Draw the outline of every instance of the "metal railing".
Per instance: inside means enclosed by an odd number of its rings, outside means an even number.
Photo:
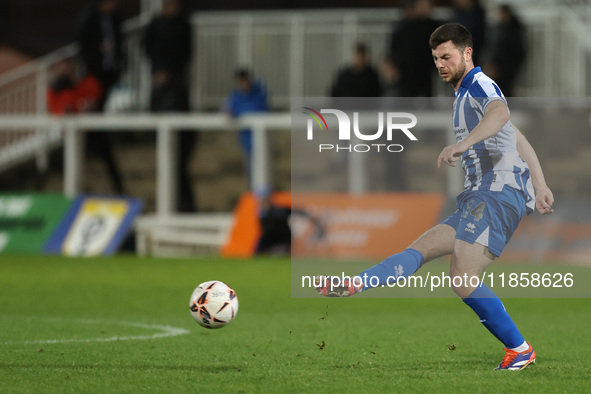
[[[211,12],[195,14],[192,20],[199,54],[195,60],[192,79],[193,105],[200,110],[218,107],[233,86],[233,70],[239,66],[249,67],[267,85],[274,107],[287,108],[291,97],[322,97],[328,95],[337,71],[351,60],[354,43],[360,40],[369,46],[372,63],[376,64],[386,55],[392,30],[403,15],[398,9],[363,10],[321,10],[289,12],[268,11],[264,12]],[[519,4],[514,3],[526,26],[527,61],[517,82],[516,93],[522,97],[583,97],[591,95],[591,86],[589,73],[591,61],[591,26],[585,23],[573,9],[554,5]],[[449,9],[437,8],[433,15],[437,20],[448,20],[451,14]],[[440,95],[450,96],[449,89],[439,83]]]
[[[42,115],[47,113],[47,90],[51,77],[51,70],[60,61],[76,57],[78,53],[78,44],[71,44],[57,50],[0,75],[0,115]],[[119,90],[124,90],[128,92],[127,100],[119,106],[121,110],[141,110],[147,107],[150,87],[150,79],[149,68],[141,46],[141,33],[143,28],[149,20],[149,15],[145,14],[129,20],[124,23],[125,42],[123,44],[127,57],[128,69],[122,78]],[[14,165],[32,158],[36,158],[39,170],[43,170],[47,165],[47,151],[53,147],[58,146],[62,143],[63,131],[55,128],[37,128],[6,130],[0,134],[0,171]]]
[[[359,41],[368,44],[372,61],[376,65],[386,54],[393,23],[402,19],[402,12],[396,8],[376,10],[316,10],[289,12],[275,11],[251,12],[217,12],[197,13],[192,17],[197,51],[192,77],[193,107],[200,109],[217,108],[234,86],[233,74],[236,67],[249,67],[261,79],[272,94],[271,100],[274,107],[287,108],[291,97],[323,97],[328,95],[337,70],[350,62],[355,43]],[[443,19],[449,16],[449,10],[437,9],[435,16]]]
[[[233,86],[233,70],[239,66],[248,66],[264,81],[271,93],[272,107],[287,108],[291,97],[306,97],[325,96],[332,84],[335,72],[348,61],[355,42],[362,41],[368,44],[373,62],[379,61],[385,54],[393,24],[402,17],[398,9],[345,10],[333,10],[238,12],[205,12],[195,14],[192,19],[195,48],[191,79],[192,105],[198,111],[217,109]],[[528,58],[516,90],[518,96],[533,97],[582,97],[591,95],[591,27],[571,8],[545,5],[537,7],[529,3],[519,10],[527,27]],[[75,56],[77,52],[76,45],[70,45],[0,76],[0,114],[42,114],[46,112],[45,96],[51,67],[60,60]],[[130,111],[147,110],[151,85],[149,66],[141,45],[142,30],[150,18],[149,12],[124,23],[128,69],[114,98],[123,97],[127,100],[119,109]],[[21,161],[36,157],[42,169],[46,161],[46,150],[61,142],[61,130],[42,131],[38,128],[1,133],[0,138],[0,170]],[[438,8],[433,16],[443,20],[449,17],[449,9]]]
[[[174,159],[177,147],[175,130],[197,128],[202,131],[237,130],[248,126],[253,132],[252,179],[252,188],[268,187],[270,176],[269,156],[267,148],[267,130],[290,129],[291,119],[289,112],[281,114],[253,115],[236,120],[224,114],[163,115],[143,114],[129,116],[123,115],[104,116],[100,115],[78,115],[58,117],[44,115],[28,116],[22,115],[0,116],[0,135],[13,130],[37,129],[42,130],[64,130],[64,195],[72,197],[81,192],[84,165],[83,148],[85,131],[93,130],[112,131],[141,131],[154,130],[157,134],[156,161],[157,199],[157,214],[166,216],[175,211],[174,203],[175,199],[174,193],[176,181]]]
[[[46,93],[49,80],[49,71],[57,62],[75,56],[77,49],[76,44],[71,44],[47,55],[28,63],[0,76],[0,114],[46,114]],[[47,167],[47,150],[61,142],[61,134],[58,130],[50,128],[28,128],[30,129],[10,130],[0,134],[0,171],[10,166],[35,157],[37,161],[38,168],[42,170]]]
[[[162,217],[171,216],[176,210],[174,204],[176,200],[174,195],[176,179],[174,159],[177,149],[176,130],[197,129],[203,132],[234,131],[249,127],[253,132],[253,151],[251,156],[252,182],[250,186],[252,190],[270,187],[272,166],[268,138],[268,132],[291,129],[291,113],[283,113],[248,115],[235,119],[223,114],[199,113],[201,114],[176,114],[162,115],[148,114],[103,116],[99,115],[80,115],[57,117],[45,115],[29,116],[0,116],[0,135],[7,130],[40,129],[49,129],[64,130],[64,195],[72,197],[81,192],[84,168],[83,146],[85,131],[100,129],[104,131],[155,131],[157,135],[156,142],[156,214]],[[431,131],[440,132],[446,129],[449,144],[455,141],[451,128],[449,111],[432,111],[415,114],[421,118],[421,125]],[[354,194],[364,193],[367,187],[362,176],[356,176],[364,172],[365,162],[360,155],[353,155],[354,158],[348,168],[349,174],[348,191]],[[455,195],[462,186],[461,174],[449,167],[447,178],[448,182],[447,189],[449,193]]]

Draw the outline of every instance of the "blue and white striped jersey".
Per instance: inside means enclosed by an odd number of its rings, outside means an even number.
[[[470,147],[462,156],[462,165],[466,174],[464,186],[466,190],[480,190],[501,191],[505,185],[522,191],[526,197],[528,214],[532,212],[535,207],[534,192],[527,163],[520,158],[516,145],[516,132],[509,120],[496,135],[478,143]],[[506,103],[505,97],[494,81],[483,73],[479,67],[475,67],[464,77],[458,90],[455,94],[453,109],[453,128],[457,142],[463,140],[478,124],[484,116],[486,106],[492,101],[501,100]]]

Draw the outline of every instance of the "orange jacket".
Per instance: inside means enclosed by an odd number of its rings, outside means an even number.
[[[103,88],[97,78],[90,74],[88,74],[71,88],[57,91],[50,87],[47,92],[47,103],[49,112],[53,114],[78,113],[91,112],[95,110],[98,101],[102,98],[103,92]]]

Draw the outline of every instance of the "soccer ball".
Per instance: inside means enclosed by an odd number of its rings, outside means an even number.
[[[223,327],[231,322],[235,317],[238,311],[239,303],[235,291],[223,282],[214,280],[202,283],[194,290],[190,299],[190,311],[192,316],[199,325],[211,329]]]

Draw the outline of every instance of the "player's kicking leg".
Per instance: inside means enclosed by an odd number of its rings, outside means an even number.
[[[315,278],[314,282],[316,290],[323,296],[332,297],[346,297],[374,287],[379,287],[413,274],[424,264],[434,259],[452,253],[455,240],[455,229],[446,224],[439,224],[426,232],[410,245],[409,248],[400,253],[391,256],[380,263],[364,271],[358,275],[348,278],[335,277],[320,275]]]

